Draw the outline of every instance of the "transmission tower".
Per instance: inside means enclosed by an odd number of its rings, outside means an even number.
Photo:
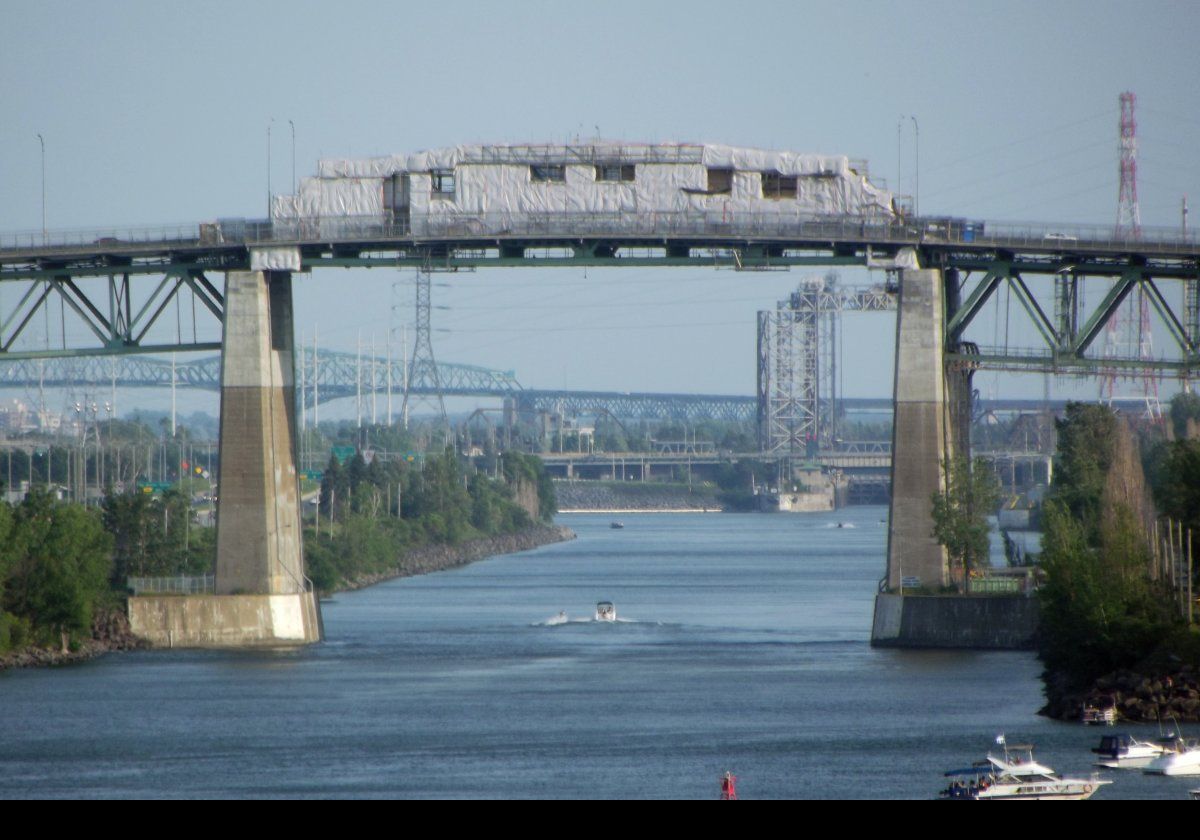
[[[418,271],[415,284],[415,338],[412,354],[409,359],[402,408],[406,426],[410,410],[421,402],[426,402],[433,408],[439,417],[442,425],[447,425],[447,417],[444,404],[441,381],[431,342],[431,273],[423,269]],[[422,396],[412,394],[412,389],[428,389],[430,395]]]
[[[1135,107],[1136,97],[1131,91],[1119,94],[1120,113],[1119,126],[1119,193],[1115,237],[1140,239],[1140,216],[1137,192],[1137,149]],[[1144,289],[1139,285],[1133,294],[1109,320],[1106,326],[1104,353],[1105,357],[1132,356],[1146,361],[1153,357],[1152,327],[1150,315],[1150,303]],[[1161,418],[1161,406],[1158,394],[1158,378],[1152,369],[1148,367],[1141,372],[1127,375],[1142,393],[1136,395],[1145,402],[1145,414],[1150,419]],[[1110,405],[1117,396],[1119,372],[1113,367],[1104,371],[1100,384],[1100,399]]]

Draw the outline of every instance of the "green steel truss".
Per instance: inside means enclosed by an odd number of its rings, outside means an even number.
[[[102,238],[70,244],[0,248],[0,359],[219,349],[219,341],[203,341],[191,324],[171,334],[168,313],[184,305],[221,321],[224,301],[210,275],[249,268],[251,246],[297,247],[303,272],[319,268],[407,268],[453,272],[490,267],[683,267],[753,271],[857,265],[893,271],[906,251],[925,265],[960,275],[948,294],[947,348],[950,363],[993,369],[1088,374],[1125,369],[1152,370],[1166,376],[1189,378],[1200,368],[1200,244],[1190,240],[1122,241],[1098,231],[1076,236],[989,225],[987,237],[923,220],[902,221],[877,229],[846,221],[802,222],[786,230],[732,230],[727,226],[674,226],[663,235],[618,237],[599,229],[590,234],[587,219],[569,233],[542,229],[535,235],[414,237],[409,231],[384,229],[365,237],[307,241],[272,230],[267,222],[250,228],[243,241],[212,243],[185,231],[133,240]],[[1153,359],[1101,355],[1097,338],[1130,294],[1144,295],[1170,339],[1172,354]],[[970,327],[1000,291],[1005,290],[1034,329],[1041,346],[1031,349],[989,348],[971,340]],[[54,302],[58,310],[83,324],[94,341],[31,348],[29,325]],[[79,278],[99,278],[86,289]],[[1084,288],[1095,304],[1086,306]]]
[[[1084,375],[1139,371],[1186,379],[1200,373],[1200,311],[1197,288],[1200,283],[1200,273],[1156,279],[1146,265],[1128,264],[1114,277],[1109,267],[1105,277],[1086,277],[1082,265],[1065,264],[1050,274],[1042,272],[1033,283],[1024,278],[1031,266],[1019,266],[1010,260],[998,260],[976,272],[979,276],[972,280],[970,268],[959,279],[957,270],[946,274],[950,302],[961,301],[956,307],[948,307],[946,330],[949,363],[983,369],[1044,372]],[[1169,336],[1170,352],[1150,357],[1140,354],[1113,355],[1097,340],[1132,296],[1145,297],[1161,325],[1159,333]],[[989,301],[995,300],[1002,289],[1007,291],[1041,340],[1041,346],[1033,349],[981,346],[966,334]],[[1163,289],[1167,283],[1180,284],[1173,303]],[[1098,301],[1088,307],[1085,286]]]
[[[218,327],[224,318],[224,295],[199,267],[172,264],[159,277],[139,277],[133,272],[100,276],[53,273],[26,282],[13,302],[6,298],[0,313],[0,358],[10,360],[181,351],[220,350],[220,341],[200,340],[196,315],[214,319]],[[41,348],[33,347],[27,337],[40,314],[47,325]],[[68,312],[72,329],[81,324],[95,342],[80,342],[68,334]],[[171,332],[167,314],[173,310],[177,316],[173,337],[164,339],[161,334]],[[178,315],[186,302],[186,326]],[[58,330],[58,336],[52,335],[51,322]],[[80,277],[88,277],[90,284],[80,283]],[[161,328],[152,335],[151,331],[157,324]]]

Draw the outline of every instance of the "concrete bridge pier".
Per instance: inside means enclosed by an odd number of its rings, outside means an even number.
[[[291,271],[279,270],[230,271],[226,278],[221,394],[220,445],[215,594],[188,596],[146,596],[130,599],[130,614],[133,631],[159,645],[177,647],[233,647],[301,645],[319,641],[323,635],[318,601],[304,573],[296,452],[294,362]]]
[[[887,589],[898,592],[904,579],[919,580],[922,587],[939,588],[950,582],[946,552],[932,536],[932,495],[945,487],[943,463],[952,450],[947,381],[944,362],[945,282],[941,270],[904,270],[901,276],[895,362],[894,409],[892,459],[892,495],[888,528]]]
[[[892,458],[892,499],[889,519],[887,573],[875,602],[871,644],[880,647],[1014,649],[1030,647],[1037,623],[1036,603],[1025,596],[979,598],[961,594],[902,594],[905,584],[935,591],[953,582],[946,553],[932,536],[932,495],[945,489],[944,461],[968,444],[969,426],[970,370],[946,371],[944,355],[948,337],[944,335],[947,308],[956,306],[955,278],[937,270],[904,270],[901,276],[895,376],[895,407]]]

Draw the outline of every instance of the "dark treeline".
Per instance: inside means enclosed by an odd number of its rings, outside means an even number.
[[[1123,668],[1158,673],[1186,663],[1200,667],[1200,637],[1187,626],[1165,581],[1156,572],[1152,549],[1154,522],[1162,513],[1195,526],[1200,512],[1200,440],[1165,441],[1160,433],[1143,434],[1141,452],[1129,426],[1104,406],[1071,404],[1059,426],[1054,483],[1043,510],[1044,531],[1041,564],[1047,578],[1039,593],[1043,613],[1039,652],[1046,667],[1047,694],[1051,704],[1071,693],[1084,691],[1100,677]]]
[[[305,529],[305,544],[307,572],[319,590],[330,591],[364,576],[403,571],[404,551],[430,543],[453,544],[471,538],[516,532],[554,516],[555,502],[552,483],[537,458],[509,451],[491,460],[493,470],[480,469],[448,448],[440,455],[431,454],[420,463],[374,460],[368,465],[359,451],[342,465],[332,457],[323,478],[316,522]]]

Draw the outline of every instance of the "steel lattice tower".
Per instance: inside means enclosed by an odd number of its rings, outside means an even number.
[[[438,414],[442,425],[448,424],[444,403],[442,385],[431,341],[431,273],[421,269],[417,274],[415,286],[415,340],[406,378],[402,414],[407,423],[411,402],[414,406],[418,400],[428,402]],[[432,396],[421,397],[410,393],[414,388],[424,388],[432,392]]]
[[[1120,155],[1119,166],[1120,181],[1116,230],[1117,236],[1132,235],[1135,239],[1140,237],[1140,218],[1137,191],[1137,154],[1136,123],[1134,114],[1135,96],[1132,92],[1120,93],[1119,151]]]
[[[1137,147],[1135,109],[1136,96],[1129,91],[1119,94],[1120,115],[1119,126],[1119,192],[1115,236],[1140,239],[1140,216],[1137,191]],[[1120,312],[1109,319],[1106,329],[1104,356],[1136,355],[1139,359],[1150,359],[1153,355],[1152,329],[1149,299],[1140,285],[1130,300],[1126,301]],[[1140,383],[1141,397],[1145,400],[1147,417],[1154,418],[1161,416],[1157,376],[1148,368],[1142,373],[1130,377]],[[1107,369],[1100,381],[1100,399],[1110,404],[1117,395],[1116,383],[1119,375],[1115,369]]]

